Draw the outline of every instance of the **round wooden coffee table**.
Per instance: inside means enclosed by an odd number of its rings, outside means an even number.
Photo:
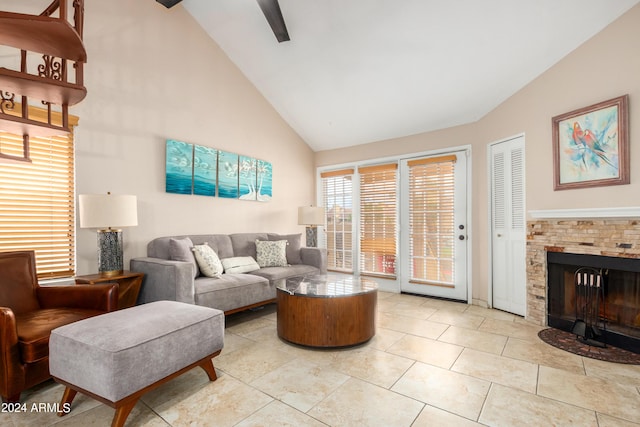
[[[314,347],[339,347],[356,345],[367,341],[375,335],[375,317],[377,298],[377,285],[374,281],[359,277],[331,275],[316,275],[282,280],[277,283],[277,328],[279,337],[292,343]]]

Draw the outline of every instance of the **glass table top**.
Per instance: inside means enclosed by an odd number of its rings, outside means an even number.
[[[276,288],[286,292],[292,295],[296,295],[316,297],[335,297],[355,295],[376,291],[378,287],[377,283],[372,280],[355,276],[321,275],[311,275],[313,276],[297,277],[287,279],[283,279],[276,281]]]

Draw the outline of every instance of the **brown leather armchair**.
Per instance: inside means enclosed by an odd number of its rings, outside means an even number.
[[[0,252],[0,395],[4,401],[18,402],[22,391],[50,378],[49,369],[49,339],[51,330],[76,321],[115,310],[117,306],[118,284],[61,286],[52,286],[42,287],[38,285],[35,263],[35,255],[33,251],[20,251],[18,252]]]

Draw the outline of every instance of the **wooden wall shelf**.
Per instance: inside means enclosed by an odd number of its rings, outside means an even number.
[[[71,128],[30,119],[26,119],[22,117],[0,113],[0,120],[2,120],[0,127],[3,131],[19,135],[28,135],[36,137],[49,137],[69,133]]]
[[[16,93],[36,99],[45,100],[48,102],[59,105],[65,104],[70,106],[76,104],[86,98],[86,87],[67,82],[20,72],[0,67],[0,87],[3,90]]]
[[[0,44],[14,47],[22,50],[36,52],[79,62],[86,62],[87,54],[81,38],[77,31],[65,20],[53,17],[32,15],[0,11]]]

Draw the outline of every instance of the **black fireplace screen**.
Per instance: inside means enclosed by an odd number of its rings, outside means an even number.
[[[547,252],[548,325],[571,332],[575,332],[576,321],[579,321],[584,308],[580,293],[581,289],[576,286],[576,271],[586,266],[602,271],[602,300],[597,309],[596,319],[598,324],[598,331],[602,330],[602,335],[593,338],[601,342],[640,353],[640,260],[636,259],[589,255]]]

